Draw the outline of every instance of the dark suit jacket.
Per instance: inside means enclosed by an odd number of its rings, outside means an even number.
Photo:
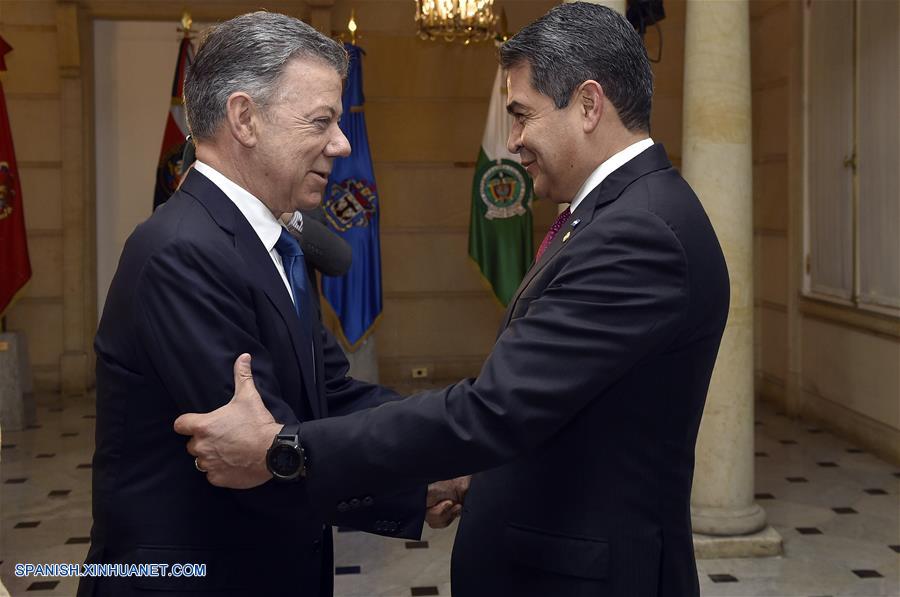
[[[729,284],[724,258],[712,227],[697,197],[669,162],[662,145],[654,145],[614,172],[580,204],[539,262],[527,274],[508,309],[499,336],[477,379],[346,417],[303,424],[300,437],[310,456],[308,487],[314,503],[330,504],[365,489],[376,491],[478,471],[467,498],[452,556],[453,597],[533,596],[538,597],[691,597],[699,594],[692,544],[690,502],[695,443],[709,381],[728,312]]]
[[[254,490],[234,491],[211,486],[185,450],[186,439],[173,431],[173,421],[184,412],[208,412],[226,403],[233,394],[233,361],[242,351],[251,353],[255,381],[265,403],[277,421],[285,423],[309,420],[376,405],[397,397],[384,389],[345,378],[347,362],[333,338],[322,329],[312,303],[303,304],[304,322],[298,317],[286,289],[258,235],[233,203],[204,175],[192,170],[180,190],[128,239],[107,299],[95,343],[97,358],[97,411],[96,448],[93,464],[93,528],[88,563],[206,563],[206,578],[128,578],[81,582],[80,594],[133,595],[145,589],[173,593],[204,591],[212,595],[332,595],[331,522],[392,536],[418,537],[424,517],[424,485],[402,495],[362,494],[347,508],[316,509],[309,503],[303,483],[269,482]]]

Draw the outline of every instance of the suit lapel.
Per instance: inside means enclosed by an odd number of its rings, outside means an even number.
[[[183,190],[197,199],[207,210],[220,226],[234,236],[236,250],[245,260],[248,270],[244,273],[252,283],[262,289],[283,320],[290,336],[293,350],[299,366],[306,396],[316,419],[321,417],[322,413],[313,373],[314,361],[310,326],[300,320],[285,286],[270,256],[255,231],[232,202],[217,186],[204,176],[192,171],[182,186]],[[306,317],[313,317],[308,303],[302,310]]]
[[[586,196],[571,215],[565,225],[559,231],[538,262],[532,264],[509,304],[500,331],[501,333],[509,324],[516,302],[535,277],[564,247],[581,230],[585,229],[593,218],[598,208],[616,200],[629,185],[646,174],[671,167],[662,144],[654,144],[634,158],[611,173],[594,189]]]

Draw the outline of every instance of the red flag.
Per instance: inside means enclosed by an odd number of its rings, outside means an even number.
[[[176,191],[182,172],[182,156],[188,132],[183,101],[183,89],[186,70],[193,60],[194,50],[189,37],[184,37],[181,42],[173,82],[171,107],[168,115],[158,164],[154,197],[154,210],[168,199]]]
[[[21,189],[15,157],[13,142],[2,84],[0,82],[0,316],[2,316],[31,277],[31,269],[28,251]],[[4,55],[13,49],[0,36],[0,71],[6,71]]]

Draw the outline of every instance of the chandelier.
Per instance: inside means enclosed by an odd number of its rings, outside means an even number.
[[[497,17],[493,12],[493,0],[416,0],[416,21],[419,35],[422,39],[429,40],[443,39],[447,41],[459,40],[467,44],[473,41],[481,41],[493,39],[496,34]]]

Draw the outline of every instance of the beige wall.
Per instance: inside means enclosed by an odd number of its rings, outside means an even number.
[[[64,210],[61,84],[56,7],[55,2],[38,0],[17,2],[4,0],[0,9],[0,33],[14,49],[6,58],[8,71],[1,75],[6,96],[21,180],[33,277],[25,293],[7,315],[8,328],[28,333],[31,360],[37,388],[58,389],[60,381],[60,358],[64,351],[64,297],[62,269],[64,250]]]

